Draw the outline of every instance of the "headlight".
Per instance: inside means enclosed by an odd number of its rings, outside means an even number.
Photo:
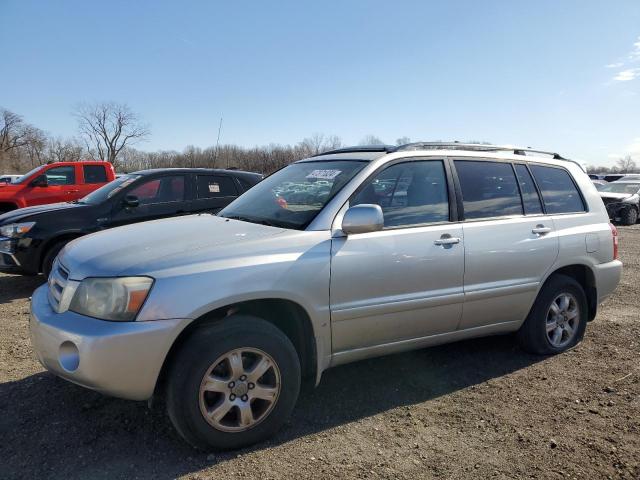
[[[153,279],[146,277],[122,277],[120,278],[87,278],[80,283],[72,299],[69,309],[77,313],[105,320],[118,321],[133,321],[147,297],[153,283]]]
[[[28,232],[32,229],[36,222],[26,222],[24,223],[14,223],[5,225],[0,227],[0,236],[12,238],[16,238],[20,237]]]
[[[635,194],[631,196],[626,198],[621,202],[623,203],[637,203],[639,199],[639,195],[637,194]]]

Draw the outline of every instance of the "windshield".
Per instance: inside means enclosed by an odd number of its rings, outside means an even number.
[[[618,193],[627,194],[631,195],[637,193],[640,189],[640,183],[622,183],[614,182],[604,185],[602,185],[599,191],[604,192]]]
[[[77,203],[95,205],[100,204],[113,196],[140,177],[140,175],[123,175],[89,194],[77,202]]]
[[[19,184],[24,182],[34,174],[44,168],[44,166],[40,166],[31,170],[25,174],[14,180],[12,183]]]
[[[307,226],[330,200],[365,166],[367,162],[355,160],[351,161],[325,161],[298,163],[290,165],[268,177],[241,196],[220,212],[219,216],[280,227],[302,230]]]

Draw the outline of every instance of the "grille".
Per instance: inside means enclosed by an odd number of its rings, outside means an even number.
[[[49,301],[54,310],[58,313],[66,309],[69,305],[64,305],[63,299],[65,298],[65,290],[68,284],[69,272],[61,265],[57,259],[55,260],[51,273],[48,280],[48,295]]]
[[[619,199],[611,198],[603,198],[603,201],[605,205],[608,205],[616,203],[620,203],[620,201]]]

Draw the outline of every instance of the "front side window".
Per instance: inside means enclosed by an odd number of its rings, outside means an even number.
[[[335,195],[368,163],[356,160],[337,160],[335,161],[318,161],[295,163],[284,168],[266,178],[235,200],[219,213],[219,216],[292,229],[303,230]]]
[[[197,197],[201,199],[204,198],[237,196],[237,189],[233,179],[227,176],[201,175],[197,175]]]
[[[530,165],[531,171],[541,192],[547,213],[551,214],[585,212],[584,204],[576,186],[567,171],[561,168],[541,166],[539,165]]]
[[[444,221],[449,221],[449,208],[447,182],[443,162],[438,161],[418,161],[401,163],[388,167],[366,182],[350,203],[350,207],[361,204],[377,204],[382,208],[385,228],[404,227]]]
[[[75,185],[75,166],[63,166],[61,167],[56,167],[48,169],[45,173],[47,180],[48,185]]]
[[[479,219],[523,214],[521,199],[516,178],[511,164],[496,162],[456,160],[455,165],[462,192],[465,219]]]
[[[132,188],[127,194],[137,196],[141,205],[174,202],[184,200],[185,181],[183,176],[167,176],[148,180]]]

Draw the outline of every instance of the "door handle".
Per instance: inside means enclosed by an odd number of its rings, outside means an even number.
[[[448,234],[444,234],[441,238],[434,241],[434,245],[441,246],[445,246],[450,245],[457,244],[460,242],[460,238],[456,237],[452,237]]]
[[[539,235],[544,235],[551,232],[553,230],[549,227],[545,227],[544,225],[540,224],[534,228],[532,229],[532,233]]]

